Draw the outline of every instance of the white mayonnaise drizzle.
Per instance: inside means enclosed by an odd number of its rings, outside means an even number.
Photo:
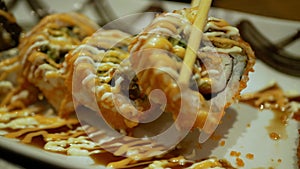
[[[202,48],[201,47],[200,51],[205,52],[212,52],[216,51],[222,53],[238,53],[242,52],[242,48],[238,47],[239,46],[234,46],[230,48],[220,48],[214,47],[206,46]]]

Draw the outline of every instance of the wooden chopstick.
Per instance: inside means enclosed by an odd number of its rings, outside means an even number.
[[[186,50],[185,56],[184,58],[179,77],[179,83],[186,84],[188,85],[193,66],[195,62],[196,58],[197,51],[200,45],[202,37],[202,35],[206,22],[208,14],[212,1],[213,0],[199,0],[193,0],[191,5],[198,6],[196,18],[194,21],[192,29]]]
[[[201,0],[192,0],[191,2],[191,6],[192,8],[197,7],[200,3]]]

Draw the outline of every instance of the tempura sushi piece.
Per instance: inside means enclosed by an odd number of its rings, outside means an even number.
[[[93,34],[99,27],[98,25],[82,14],[74,13],[60,13],[56,14],[50,15],[44,18],[23,37],[19,46],[18,47],[19,52],[18,57],[15,63],[20,65],[19,86],[5,98],[2,104],[7,106],[13,109],[17,107],[23,107],[45,97],[51,105],[57,110],[62,117],[74,111],[71,94],[66,92],[67,87],[64,82],[65,80],[63,75],[64,73],[65,55],[71,50],[78,46],[84,38]]]
[[[192,72],[190,80],[195,82],[196,88],[187,90],[185,94],[181,95],[178,79],[187,46],[187,43],[197,12],[196,8],[173,11],[173,13],[164,13],[157,15],[150,25],[145,28],[140,34],[135,37],[129,47],[131,58],[132,67],[137,71],[142,70],[137,74],[138,84],[141,90],[147,95],[155,89],[159,89],[165,92],[167,98],[166,111],[172,113],[175,120],[182,109],[184,114],[179,121],[177,125],[183,128],[189,126],[196,114],[196,120],[193,127],[201,129],[204,127],[205,123],[216,126],[222,116],[225,109],[239,97],[240,91],[246,87],[249,72],[253,71],[253,66],[255,62],[255,58],[254,53],[249,45],[241,39],[238,29],[229,25],[226,21],[212,17],[208,18],[203,35],[203,39],[197,53],[197,57]],[[199,106],[195,105],[195,100],[199,101]],[[153,69],[144,69],[149,67]],[[223,98],[224,102],[217,100],[222,100]],[[215,118],[212,114],[216,114]]]

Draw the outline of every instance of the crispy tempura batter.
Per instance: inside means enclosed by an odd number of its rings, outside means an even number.
[[[186,114],[184,119],[180,119],[178,125],[182,127],[188,126],[192,120],[187,117],[192,117],[192,113],[197,113],[197,118],[194,127],[201,129],[207,120],[213,123],[219,122],[214,118],[206,119],[209,111],[215,112],[219,111],[223,112],[239,95],[240,91],[245,88],[248,80],[248,73],[252,71],[255,60],[254,54],[250,46],[240,38],[237,28],[231,26],[222,19],[209,18],[204,31],[204,38],[197,54],[198,56],[193,71],[192,79],[196,81],[198,86],[198,91],[192,90],[188,90],[186,95],[180,96],[180,91],[176,78],[178,77],[185,51],[187,39],[197,12],[197,9],[184,9],[175,11],[172,13],[164,13],[157,16],[149,26],[145,28],[143,32],[136,36],[129,47],[131,54],[131,62],[134,69],[141,70],[147,67],[153,67],[157,69],[148,69],[141,72],[137,75],[139,84],[142,91],[149,95],[152,90],[156,89],[160,89],[164,91],[168,100],[165,111],[173,113],[175,120],[178,116],[180,109]],[[209,101],[213,95],[217,95],[222,92],[226,92],[226,104],[219,110],[210,110]],[[194,100],[200,100],[201,106],[195,109]],[[220,80],[224,74],[225,80]]]
[[[126,82],[126,78],[124,76],[117,78],[121,64],[126,67],[125,63],[121,63],[130,55],[126,50],[131,38],[131,35],[125,33],[117,30],[99,30],[95,35],[84,40],[84,42],[77,48],[68,53],[66,60],[68,62],[66,69],[68,73],[66,79],[66,83],[69,88],[68,88],[74,95],[75,100],[80,104],[100,113],[108,123],[116,129],[124,129],[131,128],[137,125],[137,123],[126,119],[120,113],[117,108],[119,108],[132,117],[137,119],[139,114],[133,115],[136,112],[129,99],[120,97],[121,96],[113,97],[116,92],[120,92],[123,90],[129,90],[135,92],[131,101],[139,108],[142,109],[147,106],[147,101],[142,94],[138,92],[139,88],[135,86],[134,81],[130,89],[122,89],[122,83]]]
[[[64,73],[63,66],[65,64],[64,59],[64,55],[70,50],[79,45],[84,37],[92,35],[98,28],[96,24],[83,15],[76,13],[63,13],[59,14],[54,14],[44,18],[29,32],[21,39],[21,43],[18,47],[19,51],[18,56],[3,61],[0,65],[0,69],[6,70],[1,73],[1,79],[4,79],[10,74],[8,73],[17,71],[18,84],[17,87],[2,100],[1,106],[6,106],[11,110],[19,108],[23,108],[45,97],[52,105],[59,112],[60,116],[65,116],[74,111],[71,94],[67,93],[66,86],[64,82],[64,78],[62,74]]]

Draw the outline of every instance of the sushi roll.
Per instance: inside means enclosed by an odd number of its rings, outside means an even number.
[[[71,94],[67,93],[64,76],[63,75],[64,71],[63,66],[65,64],[65,55],[71,50],[78,46],[84,38],[91,35],[99,28],[98,25],[82,14],[74,13],[60,13],[47,16],[44,18],[23,37],[18,47],[18,56],[11,64],[19,64],[18,87],[9,94],[2,100],[2,105],[6,105],[9,109],[22,108],[46,97],[48,101],[61,116],[65,116],[74,111]]]
[[[174,119],[178,118],[181,109],[185,115],[176,121],[181,128],[185,128],[193,122],[191,117],[196,117],[193,128],[203,129],[206,123],[212,125],[216,126],[222,116],[225,109],[238,98],[240,93],[246,86],[249,72],[253,71],[253,66],[255,62],[255,58],[254,53],[249,44],[241,39],[238,29],[228,24],[225,20],[212,17],[208,18],[203,34],[203,39],[196,54],[197,56],[196,61],[191,71],[192,73],[190,79],[196,87],[187,89],[185,94],[180,94],[180,84],[177,83],[182,66],[188,40],[197,12],[196,8],[177,10],[171,13],[164,13],[157,15],[150,25],[145,28],[142,32],[135,37],[129,47],[131,56],[130,60],[133,68],[140,72],[137,74],[138,84],[142,92],[149,95],[152,90],[158,89],[163,90],[167,98],[166,112],[171,112]],[[199,100],[199,106],[194,105],[196,100]],[[152,66],[155,69],[144,69]],[[222,98],[224,102],[217,102]],[[206,126],[206,131],[211,127]]]

